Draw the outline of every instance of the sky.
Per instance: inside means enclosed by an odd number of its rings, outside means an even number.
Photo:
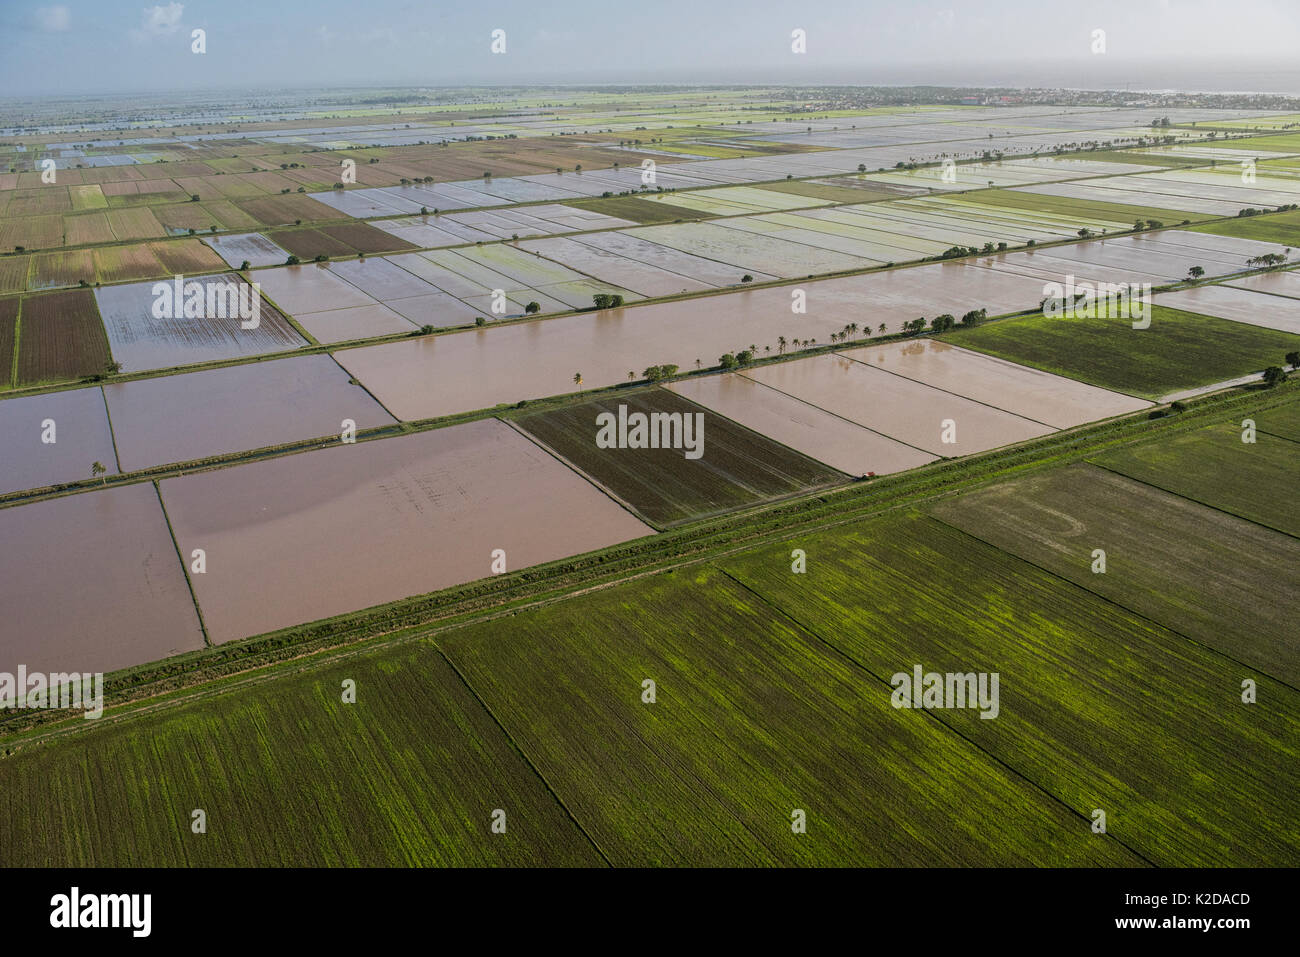
[[[0,96],[365,86],[656,83],[1055,85],[1089,88],[1162,88],[1293,91],[1300,40],[1300,0],[876,0],[703,0],[496,0],[492,3],[394,0],[175,0],[155,5],[133,0],[68,0],[59,4],[0,0]],[[193,30],[205,30],[206,53],[193,53]],[[792,51],[794,30],[804,30],[806,53]],[[492,53],[494,30],[504,31],[505,53]],[[1097,31],[1104,31],[1104,52],[1095,52]],[[1282,62],[1291,75],[1277,79]]]

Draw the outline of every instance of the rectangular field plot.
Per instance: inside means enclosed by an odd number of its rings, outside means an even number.
[[[748,378],[927,453],[945,457],[962,456],[1042,436],[1053,431],[1052,427],[882,371],[873,366],[835,355],[822,355],[800,360],[755,368],[742,373]],[[950,435],[955,441],[944,441]]]
[[[360,430],[391,424],[395,421],[361,387],[349,384],[349,376],[327,355],[312,355],[207,370],[104,386],[104,393],[112,417],[117,450],[124,470],[131,471],[325,436],[336,442],[347,418]]]
[[[200,547],[206,549],[208,569],[193,582],[211,640],[222,642],[373,606],[489,576],[493,549],[504,549],[511,570],[607,546],[649,533],[650,529],[534,443],[497,420],[485,420],[440,430],[337,447],[167,480],[160,486],[182,553]],[[257,522],[248,521],[249,509],[256,509]]]
[[[32,256],[28,288],[32,290],[51,289],[78,285],[79,281],[93,282],[95,275],[94,259],[90,250],[74,250],[45,253]]]
[[[563,263],[573,268],[646,297],[665,296],[714,288],[711,284],[588,245],[564,238],[521,242],[520,248]]]
[[[96,387],[6,399],[0,403],[0,443],[6,451],[0,459],[0,494],[93,478],[91,464],[99,461],[110,475],[118,472],[112,436],[101,390]],[[55,441],[47,442],[41,438],[48,433]]]
[[[785,278],[859,269],[877,264],[876,261],[762,235],[745,232],[710,223],[639,227],[628,231],[629,235],[718,262],[731,265],[741,273],[757,271]]]
[[[543,236],[576,231],[627,227],[638,225],[632,221],[558,205],[543,205],[511,210],[487,210],[450,214],[437,220],[439,225],[446,221],[468,226],[495,239],[510,239],[515,236]]]
[[[964,347],[1127,394],[1150,399],[1246,375],[1277,363],[1285,353],[1300,347],[1300,340],[1289,334],[1172,309],[1158,303],[1150,308],[1150,327],[1134,330],[1131,319],[1051,318],[1040,315],[1007,319],[961,331],[958,341]],[[1156,302],[1165,303],[1170,297],[1161,295]]]
[[[1295,299],[1300,299],[1300,271],[1292,270],[1284,272],[1268,272],[1232,281],[1223,285]]]
[[[430,294],[438,291],[426,281],[382,258],[371,258],[329,264],[326,268],[332,273],[347,281],[375,300],[382,302],[389,300]]]
[[[10,811],[0,823],[0,855],[10,866],[465,866],[596,866],[603,859],[488,713],[434,648],[419,645],[351,659],[345,664],[278,679],[234,693],[89,730],[73,746],[29,749],[0,765],[0,782]],[[176,825],[175,796],[197,790],[226,823],[195,843]],[[338,689],[347,678],[356,682],[369,703],[364,710],[340,702]],[[509,826],[505,834],[490,833],[492,808],[506,810]],[[67,799],[51,814],[50,788]],[[24,820],[45,820],[41,828],[18,825]],[[78,798],[92,788],[94,801]],[[354,772],[340,777],[342,764]]]
[[[20,302],[18,298],[0,300],[0,391],[8,390],[11,386],[11,380],[14,352],[16,344],[17,324]]]
[[[319,227],[319,232],[331,239],[344,243],[354,253],[374,254],[383,252],[404,251],[416,248],[413,244],[364,223],[351,223],[345,224]]]
[[[279,230],[273,233],[275,243],[301,260],[313,260],[320,256],[328,258],[355,255],[356,251],[346,243],[328,235],[321,230],[313,228]],[[400,241],[393,237],[394,242]]]
[[[480,240],[490,240],[494,238],[492,234],[485,231],[471,228],[467,230],[449,222],[451,216],[441,217],[413,216],[373,222],[375,227],[419,248],[434,248],[459,245]]]
[[[842,481],[843,475],[739,426],[715,412],[707,411],[672,393],[657,389],[520,417],[521,427],[631,506],[648,521],[661,527]],[[629,421],[638,414],[647,418],[658,440],[660,433],[651,415],[678,416],[676,432],[669,432],[679,447],[641,448],[599,448],[597,419],[603,412],[619,418],[624,408]],[[693,426],[690,436],[696,444],[691,458],[685,457],[683,425]]]
[[[222,270],[223,260],[214,250],[197,239],[187,238],[176,240],[162,241],[149,244],[149,249],[160,262],[169,276],[205,273]]]
[[[1267,410],[1254,416],[1258,429],[1285,438],[1300,442],[1300,402],[1293,401],[1281,406]]]
[[[525,287],[543,289],[550,285],[582,281],[588,278],[562,265],[508,245],[498,244],[429,254],[430,259],[472,278],[479,278],[479,269],[486,268],[511,280],[515,288]],[[485,275],[482,280],[487,288],[510,288],[491,281],[493,277]]]
[[[155,283],[144,283],[98,288],[95,293],[114,356],[127,373],[292,350],[307,343],[269,301],[261,297],[257,329],[244,329],[237,308],[225,307],[226,315],[209,314],[206,289],[218,289],[228,304],[241,298],[251,307],[253,292],[238,275],[190,277],[184,284],[197,283],[205,290],[202,315],[191,318],[177,317],[175,307],[163,319],[153,316]]]
[[[887,474],[916,467],[935,460],[936,456],[896,441],[740,375],[725,374],[678,381],[667,386],[671,391],[719,413],[748,428],[849,475]]]
[[[21,386],[45,382],[64,381],[105,372],[112,358],[94,296],[90,290],[80,289],[25,297],[21,306],[17,383]]]
[[[1185,279],[1190,268],[1200,265],[1208,276],[1226,275],[1245,269],[1247,256],[1238,257],[1224,254],[1220,251],[1144,237],[1129,236],[1051,248],[1050,256],[1071,262],[1107,267],[1122,271],[1156,275],[1170,281]]]
[[[13,674],[20,663],[32,671],[112,671],[203,647],[203,637],[179,559],[152,484],[144,483],[117,488],[98,490],[0,510],[0,541],[22,545],[0,549],[0,604],[5,608],[5,627],[0,633],[0,670]]]
[[[1094,807],[1107,810],[1107,834],[1158,866],[1283,866],[1300,854],[1300,711],[1300,692],[1266,676],[1258,676],[1259,688],[1275,703],[1267,709],[1240,706],[1241,664],[931,518],[902,516],[837,528],[792,540],[810,556],[807,575],[790,575],[789,540],[725,561],[725,569],[780,611],[829,642],[877,680],[881,701],[891,694],[891,676],[912,673],[999,674],[998,716],[986,721],[975,707],[893,711],[903,727],[939,723],[958,731],[985,753],[1026,777],[1079,816],[1074,826],[1087,832]]]
[[[280,308],[293,315],[329,310],[375,305],[375,300],[369,295],[335,274],[328,265],[307,264],[259,271],[255,277],[265,295],[270,297]]]
[[[0,293],[21,292],[27,289],[29,268],[33,256],[7,256],[0,259]]]
[[[265,236],[259,233],[206,237],[203,242],[212,247],[228,265],[238,269],[245,260],[253,267],[279,265],[286,261],[288,253]]]
[[[299,325],[317,342],[326,344],[412,332],[417,326],[388,307],[378,303],[310,313],[298,313],[295,318]]]
[[[1144,444],[1092,458],[1096,464],[1191,500],[1293,535],[1300,535],[1300,502],[1290,493],[1300,464],[1300,444],[1262,431],[1253,443],[1242,442],[1242,429],[1236,426],[1219,426],[1183,434],[1160,443]]]
[[[1099,202],[1156,207],[1217,216],[1233,216],[1250,203],[1232,198],[1217,198],[1206,195],[1176,195],[1144,189],[1139,181],[1146,177],[1115,177],[1084,182],[1054,183],[1017,187],[1015,190],[1031,194]]]
[[[123,246],[102,247],[92,250],[97,279],[101,282],[110,283],[161,277],[166,274],[166,270],[158,256],[153,252],[152,245],[143,243]]]
[[[1133,864],[1138,859],[1109,838],[1097,839],[1082,822],[1019,776],[995,763],[935,720],[889,707],[889,685],[849,662],[717,570],[708,567],[658,576],[512,616],[505,624],[470,626],[439,639],[452,661],[614,865],[851,865],[856,866]],[[818,826],[793,837],[790,808],[815,807]],[[655,679],[659,703],[647,707],[638,698],[645,676]],[[995,833],[979,824],[990,814],[1001,822]],[[789,547],[780,566],[789,574]]]
[[[1236,322],[1300,335],[1300,300],[1221,285],[1210,285],[1170,292],[1159,296],[1161,304],[1187,311],[1226,319]]]
[[[1300,209],[1266,216],[1245,217],[1201,225],[1194,228],[1200,234],[1211,234],[1279,244],[1294,248],[1300,245]]]
[[[671,248],[632,235],[625,231],[588,234],[575,237],[572,241],[622,256],[639,264],[656,267],[714,286],[738,286],[744,273],[739,271],[733,266]],[[765,281],[778,278],[776,275],[750,269],[755,281]]]
[[[1135,411],[1150,406],[1148,402],[954,346],[946,341],[920,339],[845,351],[839,354],[878,369],[983,403],[1058,429],[1062,429]]]
[[[1289,625],[1300,616],[1300,540],[1092,466],[1079,464],[979,489],[936,505],[934,515],[955,527],[1292,685],[1300,684],[1300,632]],[[1105,574],[1093,573],[1095,548],[1106,551]]]

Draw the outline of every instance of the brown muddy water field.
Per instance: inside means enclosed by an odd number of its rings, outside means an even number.
[[[1150,406],[1149,402],[954,346],[945,341],[920,339],[844,351],[842,355],[883,371],[904,377],[1060,429],[1131,412]]]
[[[324,436],[338,440],[344,419],[351,419],[358,430],[393,424],[393,420],[365,390],[349,383],[349,376],[327,354],[295,357],[104,386],[122,468],[129,471]]]
[[[0,510],[0,621],[0,671],[12,673],[20,663],[32,671],[110,671],[201,648],[204,643],[195,609],[153,485],[141,484],[89,492]]]
[[[865,475],[872,472],[881,475],[913,468],[935,460],[936,456],[901,443],[778,391],[742,375],[724,374],[680,381],[669,385],[670,390],[802,453],[853,476]]]
[[[92,478],[91,464],[99,461],[111,475],[118,471],[104,399],[99,387],[0,400],[0,445],[5,451],[0,457],[0,494]],[[54,423],[51,436],[45,425],[48,419]],[[50,435],[55,441],[43,442],[43,435]]]
[[[778,337],[829,343],[830,335],[852,322],[899,331],[902,321],[946,311],[958,315],[972,308],[987,308],[990,315],[1035,306],[1042,297],[1041,284],[1027,278],[961,264],[937,264],[919,268],[805,284],[806,314],[792,312],[792,287],[749,290],[719,296],[611,310],[337,351],[336,359],[365,385],[398,419],[418,420],[626,382],[650,365],[673,363],[685,371],[717,365],[720,355],[756,346],[761,355],[778,354]],[[582,375],[582,386],[573,381],[576,373]]]
[[[802,360],[755,368],[744,373],[746,377],[926,452],[947,457],[966,455],[1041,436],[1054,430],[1050,427],[1012,414],[837,355],[821,355]],[[945,419],[955,423],[955,442],[944,442]]]
[[[1291,333],[1300,334],[1300,299],[1260,292],[1224,285],[1208,285],[1166,293],[1159,297],[1158,304],[1210,316]]]
[[[494,418],[408,436],[347,445],[162,481],[162,495],[183,555],[199,547],[206,551],[206,573],[190,575],[211,641],[218,643],[352,611],[490,576],[494,549],[504,549],[509,571],[647,535],[653,531],[538,445]]]

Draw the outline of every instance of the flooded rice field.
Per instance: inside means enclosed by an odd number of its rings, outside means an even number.
[[[236,235],[203,237],[202,241],[216,251],[228,265],[238,269],[245,260],[253,267],[276,265],[285,263],[288,253],[260,232]]]
[[[119,472],[102,392],[95,387],[0,400],[0,445],[5,450],[0,459],[0,494],[93,478],[92,463],[99,462],[111,475]]]
[[[22,548],[0,547],[0,604],[4,609],[4,624],[0,631],[0,671],[13,673],[20,664],[32,671],[112,671],[203,647],[203,637],[184,574],[153,485],[145,483],[94,491],[0,510],[0,543],[22,543]]]
[[[920,339],[844,351],[842,355],[881,370],[986,404],[1057,429],[1062,429],[1135,411],[1152,405],[1146,401],[954,346],[946,342],[932,339]]]
[[[409,320],[394,310],[382,304],[370,304],[316,312],[295,314],[295,318],[305,331],[319,343],[330,344],[352,340],[409,333],[415,330],[418,324]]]
[[[782,288],[749,290],[719,296],[619,309],[342,350],[335,357],[397,417],[408,420],[428,418],[611,385],[638,378],[647,366],[671,363],[685,370],[716,365],[720,355],[756,346],[761,355],[778,354],[784,337],[789,351],[797,351],[796,340],[825,344],[851,321],[896,333],[906,319],[946,311],[959,315],[972,308],[987,308],[990,315],[1035,306],[1042,296],[1041,282],[963,264],[935,264],[911,269],[806,284],[806,313],[793,314],[791,290]]]
[[[881,475],[913,468],[935,460],[936,456],[899,442],[771,388],[745,376],[731,373],[681,381],[667,386],[670,390],[791,448],[852,476]]]
[[[100,287],[94,291],[113,355],[125,372],[144,371],[287,351],[307,344],[272,304],[261,298],[256,328],[243,328],[246,322],[239,308],[223,308],[224,315],[208,310],[206,297],[200,315],[185,317],[179,308],[164,309],[164,318],[154,315],[158,297],[154,289],[172,283],[142,283]],[[187,277],[185,284],[196,282],[221,291],[229,301],[240,300],[251,308],[254,291],[243,281],[229,274],[220,276]]]
[[[1300,335],[1300,299],[1296,299],[1224,285],[1210,285],[1161,294],[1156,301],[1160,305]]]
[[[1048,434],[1052,427],[880,370],[874,366],[836,355],[821,355],[798,361],[756,368],[743,373],[748,378],[933,455],[950,457],[975,453]]]
[[[1300,299],[1300,271],[1293,270],[1286,272],[1270,272],[1230,282],[1225,285],[1257,292]]]
[[[123,471],[131,471],[324,436],[338,442],[345,420],[351,420],[357,430],[392,424],[393,420],[363,388],[349,383],[350,376],[328,356],[315,354],[103,386]]]
[[[206,574],[191,576],[212,642],[221,642],[322,618],[486,577],[492,572],[493,550],[503,548],[508,571],[650,534],[650,529],[576,473],[511,427],[492,419],[412,435],[336,447],[162,481],[162,493],[182,554],[203,547],[207,557]]]

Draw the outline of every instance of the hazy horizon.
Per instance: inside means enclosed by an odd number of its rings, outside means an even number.
[[[388,0],[324,0],[302,7],[236,0],[148,5],[137,2],[71,0],[57,4],[13,3],[0,12],[0,86],[9,97],[150,92],[349,88],[364,87],[667,84],[1034,86],[1092,90],[1300,93],[1300,73],[1294,53],[1300,39],[1300,5],[1279,0],[1100,0],[1081,9],[1054,7],[1031,0],[991,0],[978,6],[923,0],[903,6],[863,0],[794,5],[758,0],[739,11],[668,0],[642,8],[580,0],[545,7],[508,0],[489,12]],[[205,30],[206,53],[193,54],[191,33]],[[492,53],[493,30],[505,30],[505,53]],[[791,33],[803,29],[807,52],[793,53]],[[1104,30],[1105,53],[1094,53],[1095,30]]]

